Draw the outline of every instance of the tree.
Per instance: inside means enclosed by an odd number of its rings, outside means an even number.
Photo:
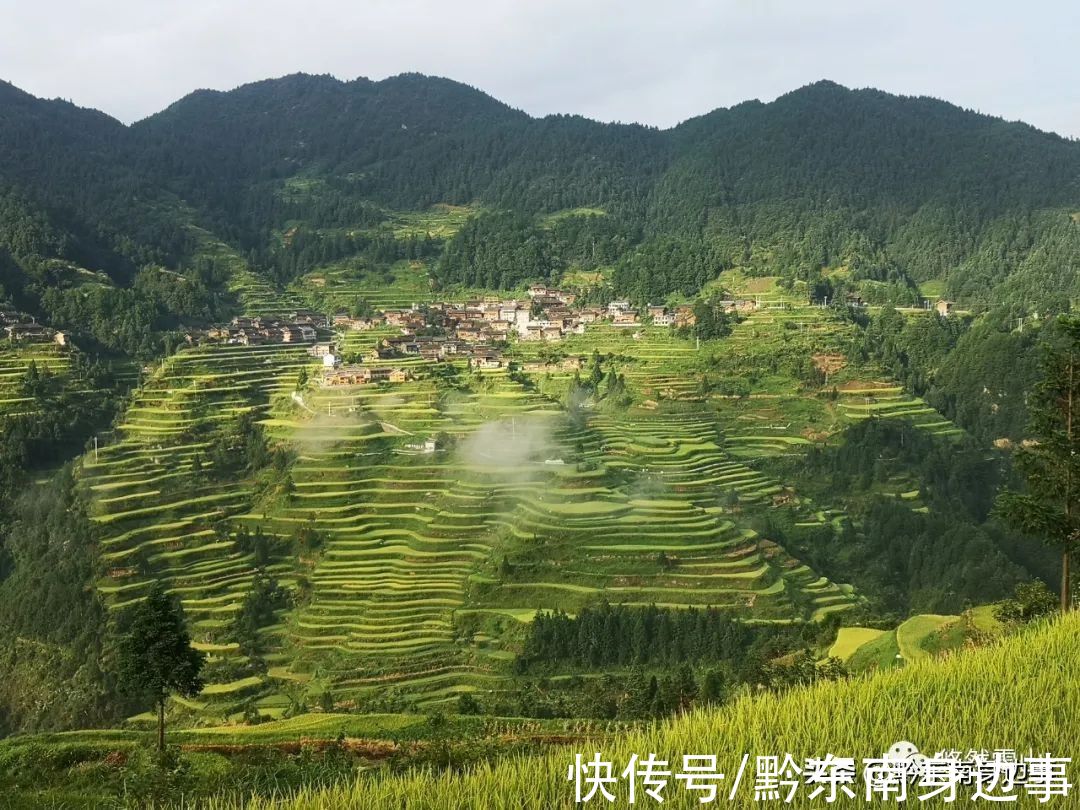
[[[1005,492],[998,498],[998,512],[1010,523],[1026,533],[1043,538],[1046,543],[1060,550],[1062,557],[1060,603],[1062,612],[1069,611],[1071,600],[1070,557],[1080,546],[1080,317],[1060,316],[1045,343],[1041,369],[1043,378],[1036,388],[1029,404],[1031,441],[1024,444],[1016,453],[1015,464],[1026,480],[1027,492]]]
[[[165,704],[170,694],[175,693],[191,698],[200,693],[204,685],[200,673],[205,660],[205,654],[192,648],[181,604],[167,593],[162,583],[157,581],[144,601],[128,609],[123,622],[126,631],[121,638],[118,647],[119,674],[133,688],[152,696],[158,708],[158,751],[163,754],[165,745]]]

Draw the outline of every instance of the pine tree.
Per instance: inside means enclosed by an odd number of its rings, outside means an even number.
[[[1043,375],[1029,405],[1033,441],[1017,450],[1014,462],[1028,483],[1026,493],[1005,493],[998,498],[998,511],[1011,523],[1026,533],[1043,538],[1045,542],[1057,548],[1062,555],[1060,603],[1063,613],[1071,607],[1071,557],[1080,547],[1080,318],[1061,315],[1045,344],[1041,367]]]
[[[121,624],[126,630],[118,645],[118,659],[120,675],[133,688],[151,696],[158,707],[158,751],[163,754],[165,746],[165,704],[170,694],[176,693],[186,697],[195,697],[204,688],[200,674],[206,655],[192,647],[181,605],[167,593],[162,582],[154,583],[148,598],[129,609]]]

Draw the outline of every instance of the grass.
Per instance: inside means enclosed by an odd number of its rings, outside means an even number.
[[[896,741],[909,740],[923,751],[1007,748],[1076,757],[1075,719],[1080,713],[1080,616],[1073,615],[985,648],[938,661],[921,658],[898,670],[797,689],[782,695],[743,696],[722,710],[693,713],[651,729],[620,736],[612,744],[598,746],[604,759],[617,763],[616,774],[633,754],[655,753],[675,764],[681,754],[717,752],[720,771],[734,775],[743,752],[754,755],[791,753],[797,759],[831,752],[839,756],[878,757]],[[242,800],[223,799],[214,805],[218,810],[318,810],[407,806],[424,810],[459,808],[573,808],[573,792],[565,777],[575,749],[563,749],[544,756],[522,756],[457,772],[361,777],[353,785],[303,792],[287,800],[257,798]],[[669,785],[664,806],[678,808],[699,807],[697,794]],[[748,779],[724,807],[757,808]],[[867,806],[860,795],[857,801],[836,803],[842,807]],[[930,800],[919,806],[945,807],[945,801]],[[1013,806],[1037,807],[1035,800],[1022,800]],[[616,806],[625,806],[625,787],[621,788]]]
[[[939,632],[948,625],[958,622],[959,617],[942,615],[926,614],[921,614],[908,619],[897,628],[896,634],[899,651],[907,662],[912,662],[931,656],[932,652],[924,646],[929,638],[934,634]]]
[[[860,627],[843,627],[839,630],[837,638],[827,654],[831,657],[835,657],[847,662],[862,646],[875,641],[887,631],[877,629]]]

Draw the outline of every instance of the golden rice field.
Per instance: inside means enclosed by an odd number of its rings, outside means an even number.
[[[944,660],[920,659],[904,668],[845,681],[823,683],[782,694],[745,695],[722,710],[694,713],[652,728],[627,734],[601,753],[604,760],[625,765],[631,755],[653,753],[675,764],[683,754],[718,754],[718,769],[733,776],[745,752],[753,756],[790,753],[797,759],[814,756],[878,757],[898,740],[909,740],[926,753],[948,750],[1015,749],[1022,758],[1030,751],[1074,758],[1080,756],[1080,616],[1072,615],[984,648],[956,653]],[[566,773],[576,751],[564,748],[542,756],[522,756],[458,773],[363,776],[353,784],[274,799],[220,800],[210,805],[217,810],[341,810],[377,808],[444,810],[531,808],[546,810],[575,807],[573,790]],[[730,800],[725,782],[715,806],[741,808],[763,806],[754,800],[749,778]],[[669,785],[663,807],[686,808],[699,806],[697,794]],[[1045,805],[1023,794],[1013,807],[1077,807],[1078,798],[1052,799]],[[824,801],[810,802],[803,792],[787,807],[825,807]],[[623,791],[614,803],[594,800],[589,806],[629,807]],[[868,807],[860,793],[855,800],[836,801],[835,807]],[[923,802],[912,796],[908,801],[922,807],[955,806],[936,799]],[[639,791],[636,806],[660,806]],[[956,804],[967,804],[967,793]],[[1075,765],[1069,775],[1076,781]]]

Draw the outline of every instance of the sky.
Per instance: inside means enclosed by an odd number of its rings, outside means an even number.
[[[130,122],[148,116],[197,88],[228,89],[247,82],[301,71],[377,79],[409,71],[445,76],[472,85],[529,114],[574,113],[605,121],[638,122],[662,127],[751,98],[765,101],[819,79],[910,95],[926,95],[1072,137],[1080,137],[1080,97],[1076,53],[1080,39],[1080,3],[1075,0],[888,0],[439,0],[235,0],[231,2],[140,0],[0,0],[0,77],[37,96],[64,98]]]

